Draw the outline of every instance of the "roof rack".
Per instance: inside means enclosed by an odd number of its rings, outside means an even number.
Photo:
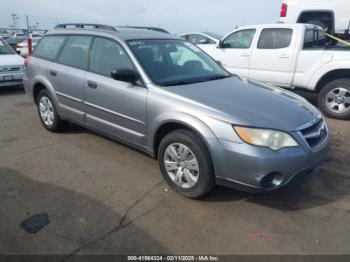
[[[104,30],[117,31],[117,29],[112,26],[100,24],[79,23],[78,23],[67,23],[63,24],[59,24],[55,26],[55,29],[65,29],[69,28],[78,29],[100,29]]]
[[[165,33],[169,34],[169,32],[164,29],[156,27],[151,27],[135,26],[114,26],[117,28],[124,28],[139,29],[149,30],[159,32]]]

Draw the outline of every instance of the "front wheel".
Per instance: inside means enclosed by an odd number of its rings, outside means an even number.
[[[319,106],[325,115],[331,118],[346,120],[346,119],[350,119],[350,79],[338,79],[332,81],[328,83],[324,86],[319,94],[318,101]]]
[[[188,130],[177,130],[170,133],[164,137],[160,144],[158,152],[158,158],[161,171],[165,179],[172,188],[183,196],[190,198],[200,198],[210,191],[215,186],[214,174],[210,156],[205,144],[196,134]]]

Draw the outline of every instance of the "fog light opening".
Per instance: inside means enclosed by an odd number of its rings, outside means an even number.
[[[277,172],[273,172],[266,175],[261,179],[260,184],[262,188],[271,188],[280,186],[282,182],[282,178],[281,174]]]

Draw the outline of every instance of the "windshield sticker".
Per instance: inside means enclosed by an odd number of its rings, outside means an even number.
[[[144,41],[139,41],[133,40],[135,41],[129,41],[129,45],[132,46],[142,46],[146,44]]]

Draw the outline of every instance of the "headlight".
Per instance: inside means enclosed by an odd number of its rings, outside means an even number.
[[[273,150],[280,150],[281,148],[298,146],[297,142],[288,134],[284,132],[272,130],[264,129],[249,128],[245,127],[234,126],[234,130],[235,130],[242,140],[249,144],[268,147]]]

